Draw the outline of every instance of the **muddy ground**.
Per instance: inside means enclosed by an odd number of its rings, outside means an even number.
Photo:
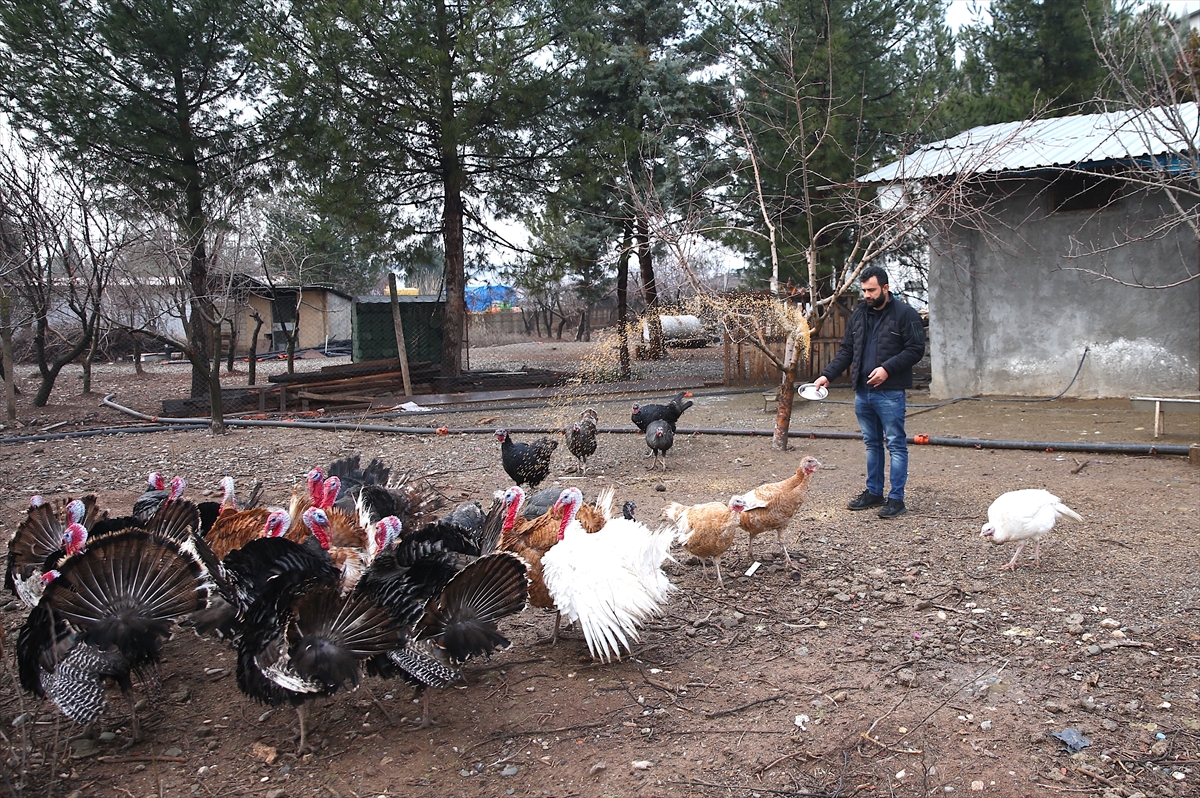
[[[468,684],[432,696],[433,728],[413,731],[408,723],[420,712],[404,685],[367,679],[360,690],[314,704],[310,727],[317,753],[294,756],[295,713],[259,706],[236,690],[231,650],[184,628],[164,649],[162,693],[143,711],[144,741],[126,750],[127,715],[118,695],[100,728],[70,745],[64,739],[77,731],[50,706],[18,690],[10,654],[25,613],[12,601],[2,608],[8,655],[0,682],[0,745],[6,745],[3,790],[12,795],[149,796],[497,796],[1041,795],[1200,796],[1200,472],[1183,458],[913,446],[907,515],[888,521],[844,507],[862,489],[864,456],[857,440],[801,439],[789,453],[773,451],[765,438],[698,435],[677,438],[665,475],[648,473],[640,436],[606,434],[585,478],[570,472],[571,460],[561,446],[552,476],[555,485],[579,485],[588,498],[609,484],[652,525],[666,501],[712,501],[788,474],[807,453],[824,463],[786,538],[798,571],[785,569],[773,539],[756,541],[754,556],[764,564],[751,576],[744,537],[726,557],[726,589],[684,552],[667,568],[679,592],[621,663],[596,664],[580,638],[539,646],[553,616],[532,609],[504,624],[513,647],[468,669]],[[351,453],[384,458],[396,473],[422,479],[449,502],[487,498],[506,483],[495,440],[480,435],[412,436],[300,430],[246,430],[215,438],[204,432],[111,436],[0,446],[0,538],[9,538],[29,495],[96,492],[110,508],[128,507],[151,469],[187,476],[197,499],[229,473],[242,485],[263,479],[269,501],[279,503],[309,468]],[[919,390],[910,395],[909,434],[1049,441],[1150,442],[1153,420],[1121,401],[962,402],[940,408]],[[990,546],[978,536],[989,502],[1004,490],[1046,487],[1081,514],[1084,522],[1063,521],[1043,546],[1040,570],[1027,558],[1015,572],[999,571],[1014,549]],[[187,372],[170,366],[138,379],[116,365],[96,375],[97,389],[147,413],[186,389]],[[699,389],[684,422],[697,427],[769,428],[761,394]],[[90,397],[71,396],[71,373],[47,409],[21,408],[21,427],[6,426],[5,435],[31,434],[62,420],[99,427],[125,421]],[[509,410],[488,405],[475,412],[422,416],[429,426],[565,424],[575,407]],[[826,403],[797,405],[794,429],[855,430],[847,395],[836,389]],[[603,426],[627,424],[629,396],[596,399]],[[1200,440],[1195,423],[1168,416],[1166,443]],[[1074,755],[1053,734],[1074,729],[1091,743]]]

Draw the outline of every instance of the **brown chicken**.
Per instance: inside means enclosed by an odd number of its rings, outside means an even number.
[[[729,504],[714,502],[687,506],[674,502],[669,503],[662,512],[662,517],[673,522],[678,530],[677,541],[690,553],[700,559],[702,566],[705,558],[711,558],[715,566],[718,586],[724,588],[720,565],[721,556],[732,546],[739,527],[739,517],[745,505],[741,497],[734,497]]]
[[[739,526],[749,534],[748,554],[753,561],[752,548],[753,539],[763,532],[774,530],[783,552],[786,564],[792,565],[782,534],[805,499],[811,475],[822,466],[814,457],[806,456],[800,463],[795,474],[783,481],[761,485],[746,493],[732,498],[731,503],[739,498],[745,507],[739,516]]]

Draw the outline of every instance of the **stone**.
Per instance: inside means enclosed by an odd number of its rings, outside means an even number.
[[[511,777],[516,775],[520,772],[518,766],[510,764],[500,771],[500,776],[505,777]]]

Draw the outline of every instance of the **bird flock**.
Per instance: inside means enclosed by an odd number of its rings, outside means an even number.
[[[805,500],[811,478],[822,466],[814,457],[802,457],[793,475],[717,502],[665,505],[657,530],[637,520],[633,501],[616,508],[613,488],[602,489],[590,505],[577,487],[531,491],[548,476],[556,441],[514,442],[506,430],[497,430],[503,468],[515,484],[492,495],[489,510],[470,500],[437,517],[441,504],[409,484],[394,484],[387,466],[375,458],[364,468],[358,455],[309,472],[292,492],[286,508],[259,506],[260,485],[240,504],[232,477],[222,479],[222,501],[186,500],[186,480],[150,473],[145,491],[126,514],[101,506],[94,495],[52,502],[34,495],[9,544],[4,586],[30,609],[15,646],[21,688],[53,702],[72,722],[90,725],[109,709],[108,687],[115,684],[128,703],[132,743],[141,737],[134,693],[159,689],[157,667],[164,646],[181,624],[224,640],[236,654],[237,685],[245,695],[271,706],[291,705],[297,712],[299,749],[307,748],[306,707],[314,698],[356,688],[365,674],[408,682],[421,693],[421,724],[430,723],[429,690],[461,683],[464,663],[509,646],[497,623],[530,605],[557,612],[549,642],[557,641],[563,620],[578,626],[594,659],[605,663],[631,651],[646,623],[661,614],[675,589],[663,568],[675,542],[702,561],[713,560],[718,587],[724,587],[720,563],[741,530],[750,540],[773,529],[786,563],[792,564],[782,535]],[[1005,568],[1013,569],[1028,539],[1039,543],[1060,517],[1083,519],[1046,490],[1021,490],[1003,495],[991,505],[981,535],[994,543],[1019,541],[1018,551]],[[663,468],[679,418],[692,404],[681,393],[664,405],[634,405],[631,419],[645,435],[648,449]],[[581,475],[596,449],[597,415],[588,409],[563,432]]]

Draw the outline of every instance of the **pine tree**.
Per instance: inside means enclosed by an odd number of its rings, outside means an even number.
[[[186,275],[190,305],[188,335],[193,397],[209,393],[218,420],[220,387],[210,356],[214,313],[209,247],[215,207],[234,204],[258,185],[264,153],[257,116],[262,79],[249,50],[252,24],[261,17],[261,6],[252,0],[223,3],[154,1],[129,4],[21,0],[0,5],[0,38],[7,52],[0,62],[4,106],[19,127],[36,132],[42,143],[63,157],[78,160],[103,181],[122,188],[177,224],[187,255]]]

